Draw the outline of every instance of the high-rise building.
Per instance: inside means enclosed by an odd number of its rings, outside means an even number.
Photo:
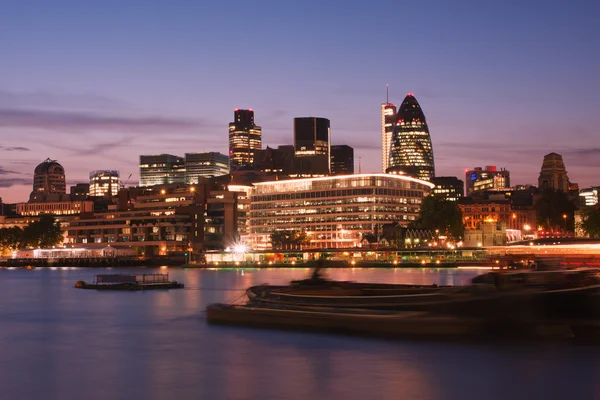
[[[149,186],[174,183],[183,183],[185,179],[185,168],[184,159],[175,155],[165,154],[159,155],[141,155],[139,167],[140,167],[140,186]]]
[[[347,145],[333,145],[330,150],[331,154],[330,163],[331,175],[347,175],[354,174],[354,149]]]
[[[252,166],[254,159],[254,151],[262,149],[262,130],[260,126],[255,125],[254,120],[254,112],[251,108],[247,110],[237,109],[234,112],[234,122],[229,124],[229,160],[230,170],[233,171],[241,167],[248,166]]]
[[[569,191],[570,182],[567,173],[562,156],[556,153],[550,153],[544,156],[542,167],[538,180],[538,187],[542,189],[548,188],[562,191],[566,193]]]
[[[44,196],[52,194],[57,194],[59,195],[66,194],[66,190],[65,169],[56,161],[49,158],[36,167],[34,171],[33,190],[31,197],[32,198],[36,196]]]
[[[120,183],[119,176],[119,171],[113,170],[99,170],[90,172],[89,177],[89,196],[100,197],[107,195],[110,196],[116,196],[119,190]]]
[[[474,169],[465,171],[466,185],[466,196],[470,196],[473,192],[480,191],[485,191],[491,189],[495,190],[509,188],[510,186],[510,175],[509,171],[503,168],[497,170],[496,166],[486,166],[484,170],[480,167],[475,167]]]
[[[585,188],[581,189],[579,193],[580,199],[580,206],[594,206],[598,204],[599,197],[600,187],[594,186],[595,187]]]
[[[411,176],[425,180],[430,180],[435,174],[434,159],[431,138],[425,116],[419,104],[413,94],[409,93],[405,98],[399,108],[395,118],[395,123],[392,136],[389,160],[389,165],[386,172]]]
[[[268,175],[275,176],[279,179],[308,178],[311,177],[321,177],[329,175],[330,165],[330,161],[323,155],[318,155],[295,157],[294,145],[281,145],[276,149],[268,147],[263,150],[259,150],[255,152],[254,168],[267,174]]]
[[[198,183],[200,177],[205,177],[207,178],[229,174],[229,156],[216,152],[206,152],[204,153],[185,153],[185,183]]]
[[[440,177],[435,177],[430,180],[436,186],[432,189],[432,193],[450,201],[457,201],[463,197],[464,191],[464,182],[456,177],[449,176],[445,177],[444,176]]]
[[[330,159],[330,122],[327,118],[311,117],[294,118],[294,145],[296,157],[318,155],[322,155]]]
[[[89,195],[90,189],[90,184],[88,183],[78,183],[75,185],[70,187],[69,193],[72,200],[82,200],[86,199]]]
[[[389,165],[390,149],[395,119],[396,111],[396,105],[389,103],[388,91],[387,90],[388,88],[386,84],[386,102],[381,104],[381,129],[382,151],[382,169],[384,173]]]

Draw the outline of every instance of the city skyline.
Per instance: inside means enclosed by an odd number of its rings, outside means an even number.
[[[138,155],[214,151],[227,153],[227,125],[235,108],[252,108],[263,131],[263,147],[293,143],[293,118],[311,114],[330,119],[332,144],[352,145],[363,172],[381,171],[380,109],[386,84],[390,84],[390,102],[398,105],[407,92],[415,93],[426,112],[435,153],[436,175],[463,177],[464,171],[478,165],[495,165],[510,170],[514,184],[536,184],[544,155],[553,152],[562,154],[570,179],[582,187],[598,185],[596,174],[598,148],[594,139],[600,124],[597,114],[599,84],[594,72],[600,63],[597,51],[599,35],[593,20],[593,4],[548,5],[540,2],[471,6],[469,16],[460,13],[461,4],[406,5],[406,12],[416,16],[404,28],[417,32],[401,53],[392,52],[383,66],[379,54],[390,49],[390,42],[379,43],[390,32],[399,38],[404,34],[381,22],[381,7],[365,4],[344,7],[344,14],[339,13],[340,1],[321,6],[316,16],[311,10],[319,3],[309,1],[297,11],[291,5],[265,2],[266,8],[240,2],[230,15],[226,6],[185,4],[176,9],[153,1],[145,8],[115,3],[75,4],[59,1],[46,13],[33,15],[30,5],[10,4],[0,17],[0,35],[7,57],[0,67],[0,196],[7,202],[26,201],[33,181],[33,168],[48,157],[64,166],[68,184],[87,181],[88,172],[105,169],[120,170],[122,177],[134,173],[130,183],[138,181]],[[315,63],[306,53],[325,54],[327,63]],[[312,31],[304,31],[302,21],[310,15]],[[252,29],[241,29],[248,17],[257,23]],[[228,20],[229,32],[218,30]],[[238,55],[251,61],[237,64]],[[251,56],[260,57],[261,63],[252,63]]]

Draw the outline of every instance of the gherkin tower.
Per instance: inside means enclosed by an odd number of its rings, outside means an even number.
[[[414,95],[409,93],[405,98],[398,109],[395,120],[391,143],[388,172],[408,175],[417,178],[430,181],[435,175],[435,170],[432,143],[424,113]]]

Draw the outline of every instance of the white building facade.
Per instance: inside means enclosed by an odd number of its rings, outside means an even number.
[[[401,175],[381,174],[359,174],[351,175],[256,183],[251,193],[248,244],[254,249],[271,249],[271,235],[279,231],[306,232],[309,242],[304,248],[346,248],[359,247],[364,234],[380,234],[383,224],[397,222],[407,225],[417,218],[423,197],[429,194],[434,185],[429,182]]]

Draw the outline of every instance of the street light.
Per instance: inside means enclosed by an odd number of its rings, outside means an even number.
[[[566,230],[566,226],[567,214],[563,214],[562,217],[564,221],[564,232],[566,232],[567,228]]]

